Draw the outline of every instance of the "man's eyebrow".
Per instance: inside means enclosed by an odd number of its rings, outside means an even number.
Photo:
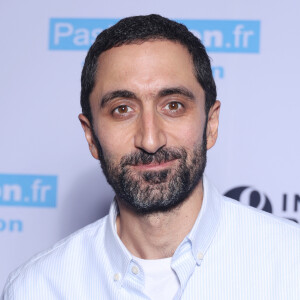
[[[158,95],[159,97],[163,97],[176,94],[182,95],[190,99],[190,100],[194,100],[195,98],[194,94],[191,91],[184,87],[172,87],[170,88],[166,88],[159,91]]]
[[[110,92],[107,93],[101,98],[100,105],[101,108],[105,107],[110,101],[116,98],[124,98],[137,99],[137,97],[133,92],[126,90],[118,90]],[[190,100],[194,100],[195,98],[194,94],[191,91],[184,87],[171,87],[169,88],[165,88],[159,91],[158,93],[158,97],[163,97],[171,95],[176,95],[174,94],[182,95],[190,99]]]
[[[116,98],[124,98],[137,99],[136,95],[134,93],[127,90],[117,90],[115,91],[109,92],[102,97],[100,103],[101,108],[105,107],[107,104],[107,103]]]

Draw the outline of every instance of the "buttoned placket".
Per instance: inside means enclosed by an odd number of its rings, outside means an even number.
[[[200,266],[203,259],[203,255],[201,251],[198,251],[198,255],[195,257],[192,250],[192,243],[187,237],[181,244],[176,251],[174,255],[171,263],[171,267],[177,275],[180,283],[180,288],[175,296],[174,300],[180,299],[189,279],[195,271],[195,268]]]
[[[144,293],[145,283],[145,277],[143,269],[133,258],[128,265],[128,267],[123,279],[120,283],[121,287],[127,290],[134,290],[134,294],[139,294],[141,299],[145,299],[150,300]]]

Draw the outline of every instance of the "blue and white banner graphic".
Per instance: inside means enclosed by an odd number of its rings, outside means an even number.
[[[259,53],[260,31],[260,21],[252,20],[180,20],[175,20],[186,25],[196,36],[202,40],[208,52],[227,53]],[[91,45],[99,33],[116,23],[118,19],[92,19],[68,18],[64,19],[60,18],[51,18],[50,23],[49,50],[88,50]]]
[[[0,174],[0,206],[14,206],[37,207],[56,207],[57,187],[57,176],[33,175],[22,175]]]

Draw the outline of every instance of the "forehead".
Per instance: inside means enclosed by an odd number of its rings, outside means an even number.
[[[108,50],[103,52],[99,57],[98,62],[102,64],[106,62],[111,62],[111,60],[117,60],[120,62],[125,62],[128,58],[136,60],[143,58],[151,57],[151,59],[162,59],[170,63],[174,57],[186,60],[191,62],[191,57],[186,47],[178,42],[166,40],[151,40],[142,42],[137,41],[136,43],[126,44],[116,47],[114,47]]]
[[[195,74],[191,55],[185,47],[179,43],[166,40],[160,40],[158,41],[149,41],[137,44],[132,44],[115,47],[102,53],[99,58],[98,62],[95,86],[101,89],[108,90],[115,87],[113,85],[127,85],[122,88],[124,88],[129,84],[139,86],[153,86],[167,84],[177,85],[188,84],[198,84]]]

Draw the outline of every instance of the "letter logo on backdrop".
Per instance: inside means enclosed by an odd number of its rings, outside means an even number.
[[[240,186],[231,189],[224,194],[226,196],[241,202],[242,203],[265,211],[270,213],[274,213],[279,216],[286,218],[295,222],[300,223],[299,213],[300,209],[300,195],[296,193],[283,193],[276,202],[281,203],[281,207],[280,204],[276,209],[276,206],[272,205],[270,198],[264,193],[250,186]],[[281,196],[281,201],[279,200]]]
[[[179,22],[185,24],[194,35],[201,39],[208,52],[227,53],[258,53],[260,45],[260,21],[252,20],[176,20]],[[119,19],[97,19],[75,18],[50,18],[49,50],[88,50],[95,39],[100,32],[116,23]]]
[[[224,194],[226,196],[239,201],[244,204],[272,213],[272,208],[271,203],[268,197],[264,194],[259,191],[256,190],[249,186],[240,186],[242,187],[237,187],[230,190]]]
[[[0,206],[8,206],[43,207],[56,207],[57,187],[57,176],[35,175],[20,175],[4,174],[0,174]]]

